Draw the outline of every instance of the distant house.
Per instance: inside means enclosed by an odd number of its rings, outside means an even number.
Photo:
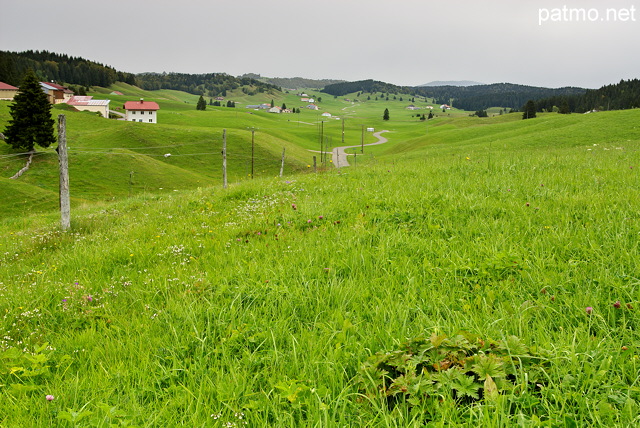
[[[264,103],[259,106],[259,109],[267,110],[273,107],[270,105],[272,104]]]
[[[326,117],[332,117],[331,113],[327,112],[325,112],[321,114],[321,116]]]
[[[305,107],[312,110],[317,110],[319,109],[317,105],[313,104],[310,104]]]
[[[282,113],[292,113],[292,110],[291,110],[287,108],[288,109],[284,109],[283,108]]]
[[[19,90],[18,88],[8,84],[1,82],[0,83],[0,100],[13,100],[16,94],[17,94]]]
[[[449,105],[445,104],[444,104],[439,107],[442,109],[450,110],[452,108]]]
[[[128,121],[138,122],[157,123],[157,112],[159,109],[159,105],[154,102],[144,101],[141,97],[140,101],[129,101],[124,104],[125,114],[125,120]]]
[[[64,103],[68,101],[68,100],[75,94],[67,88],[52,82],[39,82],[44,92],[46,93],[50,103],[53,104]]]
[[[74,96],[67,100],[65,104],[72,106],[78,110],[83,111],[99,112],[104,118],[109,118],[109,106],[110,100],[93,100],[91,96]]]
[[[432,110],[435,108],[432,106],[428,106],[425,108]]]
[[[309,98],[308,101],[309,103],[313,103],[316,101],[312,98]]]
[[[270,113],[281,113],[281,107],[276,106],[271,108],[267,111]]]
[[[124,94],[118,91],[113,91],[109,94],[112,95],[117,95],[119,96],[124,95]]]
[[[219,96],[214,99],[218,101],[222,101],[226,98]]]
[[[260,109],[260,105],[247,105],[246,108],[248,109],[252,109],[256,110]]]
[[[412,110],[418,110],[421,108],[414,106],[416,105],[408,105],[410,106],[406,107],[407,109]]]
[[[309,98],[308,97],[304,97],[299,100],[302,102],[309,102]]]

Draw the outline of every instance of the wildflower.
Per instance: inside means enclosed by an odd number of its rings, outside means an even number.
[[[529,207],[530,205],[529,201],[528,203],[527,201],[526,206]]]
[[[312,223],[312,221],[313,220],[309,219],[308,218],[307,223]]]
[[[613,303],[613,307],[617,309],[618,309],[622,306],[621,305],[620,301],[615,301],[617,302]]]
[[[52,395],[46,395],[46,397],[45,397],[47,401],[52,401],[56,398]]]
[[[591,315],[593,311],[593,308],[591,307],[586,307],[585,310],[587,314],[587,315]]]
[[[91,302],[93,301],[93,297],[91,295],[87,295],[85,298],[87,302]]]
[[[293,210],[297,210],[297,205],[294,203],[291,205]]]
[[[322,220],[324,217],[322,215],[317,218],[320,220]]]

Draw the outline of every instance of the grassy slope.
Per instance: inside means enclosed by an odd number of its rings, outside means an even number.
[[[537,396],[534,389],[490,403],[462,406],[445,393],[429,416],[434,423],[487,426],[533,425],[631,426],[640,422],[638,371],[640,284],[638,173],[640,158],[638,110],[582,116],[544,115],[537,120],[521,121],[515,115],[485,119],[465,118],[430,122],[427,136],[373,149],[368,167],[241,183],[226,191],[218,187],[185,192],[141,195],[121,202],[75,209],[72,233],[58,233],[55,213],[7,220],[0,225],[0,305],[4,314],[2,348],[19,350],[6,363],[35,370],[40,367],[22,352],[46,341],[54,349],[35,352],[47,360],[50,368],[29,378],[22,371],[2,375],[0,421],[8,426],[52,426],[82,410],[90,411],[79,424],[119,423],[146,426],[215,426],[247,420],[251,426],[423,426],[425,413],[388,409],[376,401],[363,400],[352,380],[360,364],[373,352],[392,349],[408,337],[466,330],[489,339],[517,335],[525,344],[549,351],[548,377]],[[414,121],[380,124],[394,126],[395,138],[414,135]],[[278,120],[287,127],[286,118],[256,114],[254,120]],[[104,142],[126,132],[136,133],[125,126]],[[518,373],[518,382],[526,386],[526,373]],[[54,402],[45,403],[44,394],[56,395]],[[611,306],[620,299],[622,309]]]

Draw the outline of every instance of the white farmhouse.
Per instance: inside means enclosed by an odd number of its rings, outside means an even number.
[[[109,118],[109,106],[110,100],[94,100],[92,96],[73,96],[65,102],[66,104],[72,106],[80,111],[85,111],[98,112],[105,118]]]
[[[325,112],[321,114],[321,116],[326,117],[332,117],[331,113],[327,112]]]
[[[124,104],[125,114],[125,120],[127,121],[151,123],[157,123],[157,112],[159,109],[159,105],[154,102],[144,101],[141,97],[140,101],[129,101]]]

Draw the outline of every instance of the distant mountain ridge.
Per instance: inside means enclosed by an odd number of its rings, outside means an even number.
[[[464,80],[460,81],[434,81],[417,86],[420,87],[424,87],[445,86],[460,86],[465,87],[469,86],[484,85],[484,83],[473,81]]]
[[[312,79],[300,77],[283,78],[277,77],[264,77],[259,74],[252,73],[248,73],[238,77],[241,78],[250,78],[283,88],[296,90],[297,89],[302,89],[306,88],[315,89],[321,89],[328,85],[345,82],[345,80],[333,79]]]

